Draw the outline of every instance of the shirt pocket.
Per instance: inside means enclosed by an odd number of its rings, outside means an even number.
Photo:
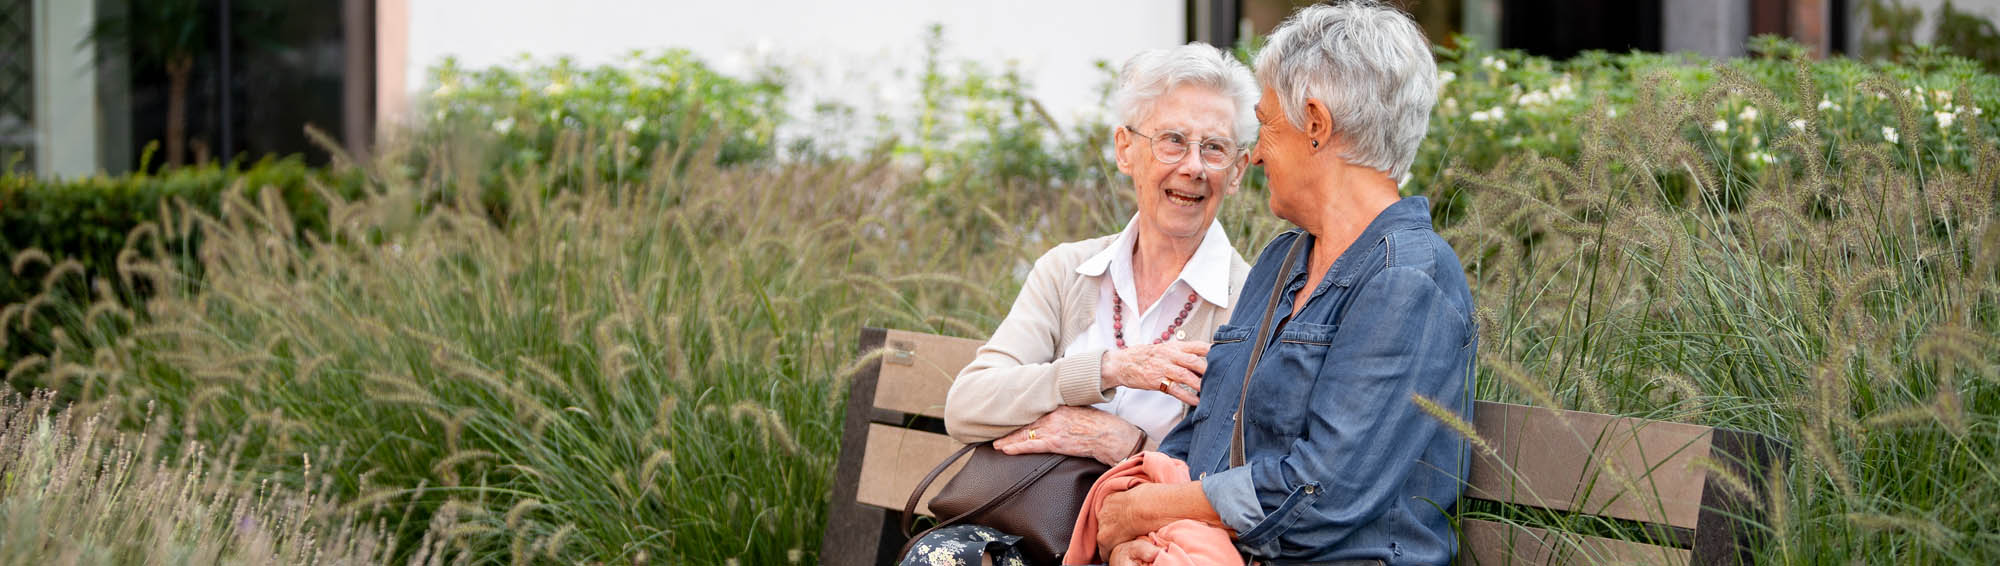
[[[1287,322],[1275,342],[1269,346],[1260,361],[1251,385],[1252,391],[1246,404],[1249,421],[1281,442],[1288,442],[1302,433],[1310,408],[1311,389],[1330,351],[1335,326],[1299,321]]]
[[[1252,333],[1256,329],[1246,326],[1224,324],[1219,326],[1212,336],[1212,343],[1218,345],[1239,343],[1248,341]]]

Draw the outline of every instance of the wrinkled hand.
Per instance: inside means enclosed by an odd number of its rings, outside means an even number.
[[[994,441],[994,447],[1005,454],[1054,453],[1093,458],[1108,465],[1114,465],[1129,455],[1140,436],[1140,430],[1134,425],[1113,414],[1092,407],[1061,406],[1031,423]]]
[[[1148,502],[1147,493],[1163,486],[1159,484],[1139,484],[1127,490],[1108,495],[1098,510],[1099,528],[1096,541],[1101,555],[1109,556],[1116,549],[1131,542],[1139,541],[1156,528],[1141,516],[1142,507]]]
[[[1170,384],[1163,391],[1190,405],[1197,405],[1202,375],[1207,369],[1206,355],[1211,347],[1208,343],[1180,341],[1170,341],[1157,344],[1130,347],[1106,352],[1101,363],[1102,384],[1106,388],[1121,386],[1145,390],[1163,390],[1162,379]]]
[[[1108,566],[1144,566],[1154,563],[1163,549],[1153,544],[1148,538],[1142,537],[1120,545],[1115,548],[1107,558]]]

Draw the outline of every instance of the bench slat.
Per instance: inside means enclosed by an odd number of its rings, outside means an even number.
[[[1695,462],[1710,455],[1710,427],[1568,411],[1554,412],[1545,409],[1501,403],[1477,402],[1474,409],[1476,430],[1496,448],[1504,463],[1476,451],[1466,496],[1479,499],[1585,513],[1691,529],[1696,528],[1707,470]],[[1608,460],[1641,494],[1628,494],[1627,483],[1609,472],[1592,454]]]
[[[856,498],[861,503],[901,512],[911,492],[928,472],[962,446],[946,436],[933,433],[871,423]],[[936,479],[928,492],[921,498],[917,509],[920,514],[928,514],[928,504],[931,497],[963,467],[969,457],[959,461]]]
[[[984,341],[894,330],[889,330],[884,345],[890,351],[882,357],[881,371],[874,400],[875,407],[907,413],[942,418],[942,404],[957,373],[971,361]]]
[[[1681,566],[1689,564],[1692,555],[1689,550],[1573,534],[1553,535],[1544,529],[1525,527],[1481,520],[1465,520],[1462,524],[1463,534],[1458,563],[1470,566],[1536,566],[1560,564]]]

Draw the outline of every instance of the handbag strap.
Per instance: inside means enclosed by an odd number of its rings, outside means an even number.
[[[1272,320],[1279,300],[1289,278],[1282,275],[1289,272],[1301,248],[1310,243],[1312,236],[1309,232],[1301,230],[1289,249],[1275,282],[1259,327],[1257,338],[1244,373],[1243,384],[1236,413],[1232,416],[1233,426],[1230,455],[1230,467],[1240,467],[1246,464],[1244,433],[1244,416],[1251,379],[1269,340],[1272,329]]]
[[[917,504],[934,480],[954,463],[977,448],[991,442],[982,442],[964,446],[941,462],[923,478],[913,491],[905,505],[901,519],[901,532],[909,537],[898,555],[899,559],[907,555],[910,547],[924,536],[937,529],[955,524],[969,517],[976,516],[989,510],[1024,490],[1060,464],[1065,456],[1052,453],[1032,471],[1021,478],[1014,484],[974,508],[939,522],[921,533],[911,534]]]

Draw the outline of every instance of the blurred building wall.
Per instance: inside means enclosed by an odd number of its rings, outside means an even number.
[[[1096,90],[1104,76],[1093,63],[1101,59],[1115,64],[1139,49],[1183,44],[1187,14],[1183,0],[1026,0],[1002,2],[936,2],[925,0],[772,0],[733,2],[637,0],[380,0],[377,6],[378,115],[384,121],[397,121],[429,81],[428,70],[450,56],[469,68],[508,63],[524,52],[544,60],[567,54],[584,64],[611,63],[634,49],[686,48],[726,73],[743,74],[762,64],[778,64],[798,74],[793,99],[836,98],[867,110],[875,103],[889,109],[914,103],[926,31],[932,22],[943,25],[946,61],[973,60],[995,73],[1011,60],[1033,85],[1033,93],[1060,122],[1097,108]]]

